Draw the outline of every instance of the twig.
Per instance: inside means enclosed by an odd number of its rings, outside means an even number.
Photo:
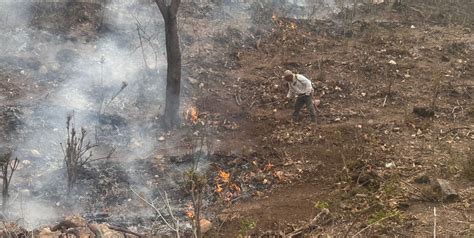
[[[436,211],[436,207],[434,207],[433,211],[434,217],[433,232],[433,238],[436,238],[436,234],[437,228],[436,230],[437,223],[436,218],[437,216]]]
[[[136,27],[139,38],[140,44],[141,49],[144,62],[146,69],[149,69],[147,61],[142,40],[142,36],[141,36],[139,24],[138,20],[137,19]]]
[[[240,106],[241,104],[240,100],[239,102],[238,94],[235,94],[234,96],[236,103],[236,104]]]
[[[164,217],[161,212],[155,205],[151,203],[147,200],[138,194],[134,189],[130,188],[130,189],[138,198],[144,202],[153,209],[165,224],[172,230],[176,232],[180,231],[179,230],[179,228],[173,227]],[[177,237],[179,238],[179,233],[177,233]]]
[[[122,83],[121,89],[120,87],[119,91],[117,91],[107,104],[106,106],[107,106],[122,92],[128,85],[124,80]]]
[[[354,235],[351,237],[353,238],[359,235],[363,232],[368,229],[374,225],[375,225],[381,222],[382,221],[395,216],[399,214],[392,214],[392,215],[384,217],[369,225],[362,229]]]
[[[132,235],[140,237],[140,238],[145,237],[145,236],[134,232],[126,229],[114,226],[108,225],[107,226],[108,228],[112,230],[118,231],[124,233],[132,234]]]
[[[322,209],[322,211],[317,214],[308,224],[304,225],[301,227],[296,229],[292,232],[286,235],[288,238],[292,238],[292,237],[302,233],[303,231],[308,229],[312,226],[315,226],[316,222],[319,220],[322,215],[327,215],[329,214],[329,210],[327,209]]]
[[[467,129],[471,129],[471,127],[457,127],[455,128],[449,129],[448,131],[440,133],[441,135],[445,135],[451,132],[458,130]]]

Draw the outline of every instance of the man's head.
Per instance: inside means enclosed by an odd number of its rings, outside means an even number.
[[[288,82],[289,82],[293,81],[294,77],[294,75],[292,71],[288,70],[287,70],[285,71],[284,71],[283,75],[283,79]]]

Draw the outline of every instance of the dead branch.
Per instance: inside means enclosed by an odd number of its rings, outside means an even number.
[[[169,201],[165,201],[168,207],[170,214],[174,220],[174,224],[172,224],[166,220],[159,208],[157,208],[154,204],[154,202],[156,199],[151,202],[146,199],[140,195],[132,188],[129,189],[142,201],[148,205],[148,206],[154,210],[154,211],[163,222],[172,230],[176,233],[176,237],[178,238],[180,237],[179,228],[179,220],[175,218],[172,214],[171,209],[169,206]]]
[[[123,228],[110,225],[107,225],[108,228],[112,230],[118,231],[124,233],[130,234],[136,236],[140,238],[145,237],[145,236]]]
[[[122,91],[129,85],[124,81],[123,80],[121,88],[117,91],[107,104],[107,107]]]
[[[370,224],[356,233],[356,234],[352,236],[352,238],[356,237],[366,230],[379,223],[386,219],[391,218],[398,215],[399,214],[392,214],[392,215],[384,217],[378,220],[373,223]]]
[[[87,135],[87,131],[83,128],[81,128],[79,135],[75,128],[74,122],[72,122],[74,115],[68,115],[66,121],[67,137],[66,144],[60,143],[61,148],[64,156],[64,160],[66,165],[67,175],[68,195],[71,192],[76,182],[77,178],[78,171],[84,167],[87,164],[91,162],[103,159],[107,159],[111,157],[115,149],[112,150],[106,157],[102,158],[93,158],[92,149],[98,146],[97,144],[93,144],[89,141],[85,142],[85,139]],[[90,153],[87,155],[85,154]]]
[[[142,55],[146,69],[150,68],[148,66],[148,64],[146,58],[146,57],[143,44],[141,33],[139,26],[138,19],[137,22],[136,27],[139,38],[140,46],[141,47]]]
[[[445,135],[451,132],[459,130],[464,130],[464,129],[468,130],[472,128],[470,127],[454,127],[456,128],[452,128],[444,132],[441,132],[440,135]]]
[[[329,215],[329,210],[327,209],[322,209],[310,222],[296,229],[292,232],[286,235],[286,237],[291,238],[298,235],[312,227],[316,226],[316,224],[320,219],[322,216],[326,216]]]
[[[11,181],[12,177],[14,173],[18,167],[20,161],[16,158],[12,160],[11,157],[12,153],[13,152],[9,151],[7,153],[3,155],[0,159],[1,172],[0,177],[1,178],[3,183],[2,190],[2,211],[6,211],[9,195],[9,188]]]

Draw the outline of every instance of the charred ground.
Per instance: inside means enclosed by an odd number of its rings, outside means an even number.
[[[95,188],[101,198],[86,199],[85,203],[100,204],[104,213],[119,208],[133,195],[126,189],[133,180],[124,175],[127,168],[134,167],[136,175],[149,173],[154,179],[141,181],[172,191],[182,212],[189,196],[179,182],[172,185],[165,180],[180,180],[182,168],[190,162],[183,151],[189,150],[189,136],[207,133],[214,140],[212,156],[206,157],[208,186],[204,215],[215,226],[206,234],[212,237],[258,236],[290,233],[305,225],[324,209],[330,210],[323,218],[300,234],[315,235],[352,236],[362,230],[361,236],[385,235],[406,237],[431,235],[433,231],[433,206],[438,209],[438,236],[472,236],[473,192],[472,188],[473,126],[474,66],[472,60],[474,45],[472,10],[472,1],[455,1],[451,3],[411,1],[404,5],[367,4],[343,11],[329,20],[297,20],[282,16],[282,11],[254,5],[250,15],[229,14],[222,6],[185,5],[181,11],[182,27],[184,82],[183,91],[188,95],[183,104],[185,111],[194,105],[198,110],[198,119],[167,135],[165,142],[156,142],[156,148],[149,156],[116,159],[103,164],[83,175],[86,186],[105,180]],[[21,127],[21,107],[47,96],[48,83],[36,82],[33,75],[3,66],[0,70],[1,96],[8,99],[2,106],[1,125],[5,128],[2,142],[7,141],[13,131]],[[322,101],[318,111],[318,125],[290,121],[291,104],[283,100],[287,90],[279,77],[284,69],[290,69],[310,77],[317,86],[316,96]],[[93,15],[81,14],[72,20],[73,27],[44,26],[47,12],[41,11],[39,17],[32,21],[33,26],[71,36],[67,29],[80,29],[73,39],[93,42],[104,31],[114,31],[92,24],[100,19]],[[456,201],[444,201],[432,188],[438,178],[447,179],[460,195]],[[42,68],[39,59],[19,58],[14,63],[35,72]],[[434,109],[434,117],[426,117],[413,108]],[[128,209],[146,208],[143,204],[134,203]],[[126,217],[113,221],[127,227]],[[91,214],[98,210],[91,206]],[[91,221],[102,221],[92,216]],[[9,58],[3,61],[8,67]]]

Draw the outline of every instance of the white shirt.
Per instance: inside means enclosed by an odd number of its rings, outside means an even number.
[[[291,98],[295,96],[311,95],[313,92],[312,82],[307,78],[304,76],[300,74],[294,74],[293,81],[288,83],[289,89],[287,96],[289,98]]]

